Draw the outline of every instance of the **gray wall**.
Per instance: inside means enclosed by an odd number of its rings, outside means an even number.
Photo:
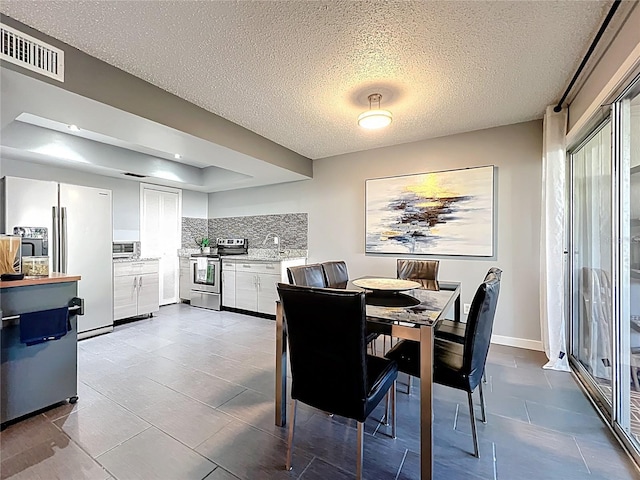
[[[490,266],[497,265],[505,271],[494,331],[495,335],[540,341],[539,312],[539,255],[542,126],[541,120],[332,157],[314,161],[314,179],[308,181],[209,194],[209,216],[213,218],[252,215],[305,212],[309,214],[309,262],[346,259],[351,277],[366,275],[395,275],[395,256],[364,255],[364,197],[365,179],[370,178],[488,165],[497,165],[497,218],[496,259],[441,258],[439,278],[463,281],[462,302],[470,303],[475,289]]]
[[[113,193],[114,240],[139,240],[140,204],[140,181],[121,179],[75,170],[49,166],[3,157],[0,161],[0,176],[14,176],[44,180],[48,180],[80,185],[110,189]],[[207,193],[182,190],[183,215],[200,218],[207,218]]]

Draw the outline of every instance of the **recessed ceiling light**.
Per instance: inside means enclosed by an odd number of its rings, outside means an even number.
[[[180,159],[183,157],[180,154],[176,153],[175,155],[174,153],[174,158],[176,159]]]
[[[80,128],[76,125],[72,125],[74,124],[70,125],[69,126],[68,128],[72,131],[76,132],[80,131]]]

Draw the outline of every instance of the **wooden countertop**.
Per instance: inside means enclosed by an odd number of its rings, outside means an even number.
[[[55,283],[76,282],[81,279],[81,275],[72,275],[63,273],[51,272],[48,276],[34,277],[25,276],[24,280],[10,281],[0,281],[0,288],[5,288],[29,286]]]

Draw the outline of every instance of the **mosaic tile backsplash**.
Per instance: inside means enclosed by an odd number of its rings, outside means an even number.
[[[295,213],[293,214],[262,215],[252,216],[214,218],[208,220],[208,232],[209,238],[214,239],[219,237],[226,238],[247,238],[249,242],[249,247],[253,249],[273,249],[274,245],[271,236],[263,246],[264,238],[269,234],[277,235],[280,239],[280,250],[308,250],[308,213]]]
[[[182,248],[197,248],[196,239],[200,239],[208,236],[208,223],[207,219],[203,218],[182,217],[182,231],[181,240]]]

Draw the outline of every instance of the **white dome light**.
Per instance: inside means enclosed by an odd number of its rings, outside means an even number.
[[[362,128],[371,129],[377,129],[385,127],[389,125],[392,121],[392,115],[390,111],[384,110],[369,110],[359,115],[358,119],[358,123]]]
[[[358,123],[362,128],[371,129],[379,129],[388,126],[392,121],[392,113],[387,110],[380,109],[380,102],[382,95],[376,93],[368,96],[370,106],[370,110],[364,112],[358,116]],[[378,109],[371,109],[372,102],[377,102]]]

